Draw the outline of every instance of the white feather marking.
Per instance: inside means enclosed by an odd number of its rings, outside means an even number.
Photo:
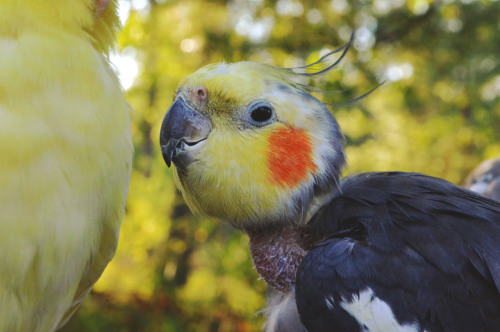
[[[375,296],[372,289],[368,288],[360,293],[359,296],[354,296],[350,302],[345,300],[340,303],[340,306],[356,319],[360,324],[366,328],[366,331],[375,332],[417,332],[421,330],[417,322],[410,324],[409,323],[401,325],[397,320],[388,304]]]
[[[328,308],[328,309],[333,311],[334,309],[335,300],[334,299],[332,295],[329,295],[325,297],[325,302]]]

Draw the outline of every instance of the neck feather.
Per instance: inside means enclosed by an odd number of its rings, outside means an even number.
[[[334,192],[332,192],[316,197],[311,201],[304,220],[300,220],[301,226],[294,224],[288,224],[284,226],[278,222],[272,226],[256,228],[248,227],[244,228],[250,238],[249,245],[251,254],[255,269],[266,282],[275,288],[286,293],[295,286],[296,274],[299,265],[307,253],[318,241],[322,240],[320,235],[311,232],[309,225],[309,221],[316,215],[318,211],[332,199]]]
[[[256,230],[246,229],[250,239],[249,245],[252,258],[255,267],[260,276],[269,284],[273,287],[283,292],[288,292],[295,284],[296,273],[299,265],[310,247],[305,226],[295,226],[291,225],[286,227],[273,227]]]

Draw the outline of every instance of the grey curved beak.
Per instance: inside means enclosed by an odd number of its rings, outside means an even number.
[[[167,112],[162,123],[160,134],[160,144],[163,157],[168,167],[170,167],[172,162],[177,165],[175,160],[185,152],[184,145],[193,146],[207,138],[211,130],[211,121],[201,114],[190,107],[182,98],[178,98],[171,106]]]

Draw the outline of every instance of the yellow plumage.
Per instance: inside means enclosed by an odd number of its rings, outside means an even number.
[[[326,138],[337,134],[336,124],[326,108],[317,99],[302,91],[308,88],[304,83],[307,79],[291,70],[253,62],[211,64],[181,80],[175,101],[183,100],[189,109],[193,109],[210,122],[210,133],[205,140],[183,147],[190,159],[182,169],[176,167],[174,171],[176,183],[191,209],[201,214],[230,221],[235,227],[243,228],[252,223],[262,224],[286,220],[293,214],[300,220],[306,219],[308,213],[316,210],[303,207],[312,197],[316,180],[329,171],[330,159],[339,157]],[[260,103],[273,110],[273,117],[269,123],[261,125],[251,120],[251,111]],[[324,198],[319,190],[319,201]],[[335,137],[337,144],[342,140]],[[175,127],[175,122],[169,121]]]
[[[96,12],[97,5],[106,1],[82,0],[56,1],[3,0],[0,6],[0,295],[0,331],[51,331],[70,317],[90,290],[114,254],[130,176],[132,152],[129,112],[116,76],[110,67],[107,54],[113,43],[118,20],[115,12],[116,6],[113,1],[99,16]]]

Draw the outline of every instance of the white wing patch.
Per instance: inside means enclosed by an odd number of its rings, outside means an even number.
[[[345,301],[340,302],[340,306],[356,319],[361,325],[367,328],[363,331],[378,332],[416,332],[421,331],[418,323],[408,324],[401,325],[397,320],[388,304],[375,296],[372,289],[368,288],[360,293],[359,296],[354,296],[351,301]]]

